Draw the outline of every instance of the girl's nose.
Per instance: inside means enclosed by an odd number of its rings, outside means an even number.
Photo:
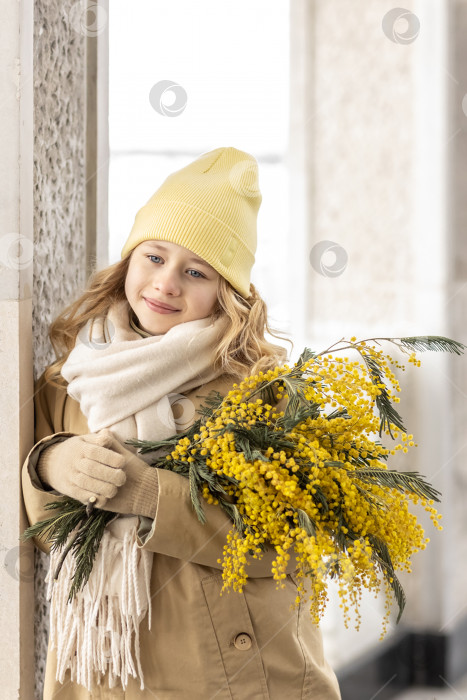
[[[162,293],[176,296],[180,294],[180,282],[176,270],[172,269],[165,265],[159,268],[154,276],[153,282],[153,286],[161,291]]]

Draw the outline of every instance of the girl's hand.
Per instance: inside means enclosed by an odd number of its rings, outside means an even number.
[[[124,460],[124,471],[126,478],[124,485],[119,488],[115,496],[111,498],[102,506],[96,505],[106,510],[122,514],[142,515],[147,517],[154,518],[157,510],[158,490],[158,470],[147,465],[147,463],[117,440],[112,448],[121,455]]]
[[[60,443],[55,443],[41,452],[37,466],[37,470],[40,480],[60,493],[71,497],[86,504],[90,496],[96,496],[97,500],[95,506],[99,508],[103,507],[109,498],[115,496],[120,486],[126,482],[125,467],[125,457],[114,448],[120,444],[113,434],[108,430],[104,430],[99,433],[70,437]]]

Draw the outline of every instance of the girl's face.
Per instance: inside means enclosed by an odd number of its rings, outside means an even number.
[[[141,328],[154,335],[164,334],[171,328],[180,323],[205,318],[213,312],[217,299],[217,282],[220,275],[209,264],[186,248],[176,244],[164,241],[148,240],[133,248],[125,281],[125,292],[127,299],[137,318]],[[162,304],[162,308],[155,303]]]

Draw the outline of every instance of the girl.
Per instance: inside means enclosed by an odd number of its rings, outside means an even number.
[[[231,522],[218,506],[205,503],[206,524],[200,523],[191,505],[189,481],[178,474],[149,466],[144,457],[123,443],[130,438],[160,440],[183,431],[197,419],[197,410],[212,389],[224,395],[245,376],[284,363],[287,351],[264,340],[268,311],[249,278],[256,248],[256,221],[261,199],[255,158],[232,147],[214,149],[168,177],[137,215],[119,262],[93,275],[84,294],[51,324],[50,337],[58,359],[37,380],[35,400],[35,444],[23,466],[23,493],[30,525],[51,515],[43,506],[64,494],[119,515],[107,526],[89,580],[72,604],[67,602],[71,571],[65,562],[55,583],[52,574],[58,560],[44,539],[35,537],[35,545],[51,555],[47,592],[51,600],[51,625],[43,699],[154,698],[161,700],[243,700],[288,699],[339,700],[337,679],[324,658],[320,630],[312,623],[307,604],[291,611],[297,592],[293,561],[289,566],[285,589],[277,589],[270,572],[275,550],[267,550],[261,560],[250,558],[245,591],[222,594],[220,560]]]

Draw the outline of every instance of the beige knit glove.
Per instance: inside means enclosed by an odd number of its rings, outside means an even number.
[[[126,514],[144,515],[148,517],[154,517],[156,508],[157,494],[157,470],[149,466],[141,459],[123,446],[110,430],[105,429],[97,433],[71,437],[59,443],[55,443],[41,452],[37,465],[37,473],[42,482],[49,485],[60,493],[86,503],[90,496],[96,496],[95,506],[109,511]]]
[[[150,467],[147,463],[117,440],[113,447],[125,460],[124,471],[126,475],[126,482],[117,492],[115,496],[110,499],[101,507],[105,510],[123,514],[141,515],[154,519],[156,514],[158,497],[158,469]]]

